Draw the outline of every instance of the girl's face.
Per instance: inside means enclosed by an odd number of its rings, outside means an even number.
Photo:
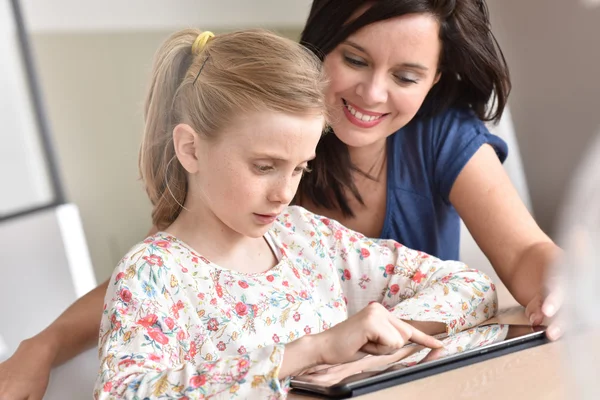
[[[186,207],[192,212],[202,211],[204,215],[208,214],[219,227],[248,237],[259,237],[265,234],[276,218],[293,199],[301,177],[307,166],[307,162],[315,157],[315,150],[324,125],[324,118],[320,115],[297,115],[266,111],[241,117],[214,139],[202,139],[197,134],[193,162],[185,159],[181,162],[188,171],[189,189]]]
[[[324,58],[324,66],[330,80],[326,95],[328,106],[332,115],[331,125],[336,135],[347,145],[353,147],[365,147],[380,142],[405,125],[415,116],[432,86],[439,80],[438,66],[441,49],[441,42],[439,38],[439,24],[433,16],[426,14],[410,14],[366,26],[349,37]]]

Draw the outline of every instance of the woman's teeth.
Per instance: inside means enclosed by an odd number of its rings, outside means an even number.
[[[344,103],[345,106],[353,116],[358,119],[365,122],[370,122],[378,119],[384,116],[385,114],[378,116],[373,116],[365,115],[355,109],[349,104],[345,102]]]

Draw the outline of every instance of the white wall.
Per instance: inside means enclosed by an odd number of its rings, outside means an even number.
[[[0,217],[6,216],[52,202],[54,196],[41,147],[41,142],[35,115],[30,96],[29,84],[24,66],[12,8],[7,0],[0,0],[0,122],[0,168],[2,179],[0,183]]]
[[[30,27],[33,31],[58,32],[87,31],[111,31],[168,30],[184,26],[222,28],[237,28],[243,26],[252,26],[301,27],[305,21],[312,0],[124,0],[104,0],[100,1],[80,0],[21,0]]]
[[[0,319],[0,342],[5,341],[6,351],[3,356],[0,348],[0,361],[14,352],[21,341],[36,334],[42,330],[79,297],[96,286],[81,226],[77,207],[71,204],[67,204],[1,222],[0,227]],[[48,400],[81,399],[89,398],[92,391],[99,364],[96,350],[90,350],[79,356],[73,361],[53,371],[49,384],[49,389],[43,399]]]
[[[494,29],[510,66],[513,80],[513,91],[510,98],[512,115],[523,157],[523,161],[536,218],[546,231],[554,233],[556,215],[564,198],[564,193],[575,168],[594,134],[600,126],[600,51],[600,10],[596,0],[488,0]]]

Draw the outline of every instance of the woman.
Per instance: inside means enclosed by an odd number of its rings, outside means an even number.
[[[504,110],[510,89],[509,71],[490,29],[487,8],[482,0],[435,1],[419,0],[402,2],[349,0],[343,3],[326,0],[315,0],[300,41],[322,58],[330,80],[326,95],[333,117],[331,133],[325,135],[318,145],[316,158],[310,165],[313,171],[303,179],[296,201],[311,211],[336,219],[343,224],[368,236],[390,238],[443,259],[459,259],[460,217],[515,299],[525,307],[532,324],[540,324],[545,316],[552,316],[557,307],[554,299],[541,308],[545,296],[543,285],[546,269],[560,250],[537,225],[525,207],[501,165],[507,154],[506,143],[488,132],[482,121],[499,121]],[[561,335],[556,325],[547,332],[551,339]]]
[[[501,140],[488,134],[482,120],[499,120],[506,103],[510,85],[507,67],[490,30],[486,6],[482,0],[435,1],[431,0],[382,1],[346,0],[314,0],[301,41],[323,59],[330,81],[326,96],[333,115],[332,130],[322,138],[312,170],[303,180],[296,202],[312,211],[338,220],[343,224],[368,236],[390,238],[443,259],[458,258],[459,216],[463,220],[513,296],[526,308],[533,324],[540,324],[544,316],[552,316],[559,305],[552,301],[544,303],[543,282],[546,269],[559,249],[540,229],[522,203],[500,164],[506,156],[506,146]],[[107,283],[103,283],[76,303],[40,334],[23,342],[13,357],[0,366],[0,395],[8,399],[41,398],[46,388],[50,369],[96,344],[102,305]],[[547,335],[555,339],[561,334],[557,327]],[[487,108],[493,96],[495,107]]]

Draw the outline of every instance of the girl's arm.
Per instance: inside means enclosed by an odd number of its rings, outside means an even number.
[[[314,243],[319,242],[326,249],[335,275],[340,279],[348,307],[348,314],[352,315],[374,300],[381,303],[398,317],[409,322],[419,330],[431,334],[446,331],[450,333],[471,327],[492,317],[497,309],[497,297],[494,285],[486,275],[457,261],[443,261],[418,251],[409,249],[392,240],[375,240],[348,229],[335,221],[317,216],[300,208],[290,208],[290,219],[304,220],[305,225],[298,230],[303,230],[308,225],[315,234]]]
[[[212,341],[210,334],[197,315],[192,299],[188,298],[188,288],[173,282],[173,277],[177,274],[178,260],[165,258],[158,264],[151,263],[153,257],[157,257],[142,244],[123,259],[115,271],[107,291],[105,308],[100,329],[100,352],[101,366],[94,393],[96,399],[153,398],[198,398],[199,394],[207,397],[219,394],[246,397],[269,398],[284,393],[288,388],[279,380],[317,363],[317,358],[310,356],[317,350],[310,339],[302,338],[290,344],[274,344],[238,355],[222,355],[217,343]]]
[[[100,332],[101,369],[95,388],[95,399],[154,398],[200,398],[216,396],[247,398],[281,398],[288,389],[288,377],[317,364],[341,363],[355,359],[359,350],[373,354],[387,353],[404,345],[408,340],[430,347],[440,347],[441,343],[403,323],[378,304],[369,305],[349,319],[319,334],[305,336],[286,344],[268,344],[261,348],[254,345],[255,337],[238,337],[249,350],[244,354],[223,353],[226,347],[220,347],[218,333],[210,334],[195,305],[196,291],[176,278],[180,265],[178,256],[172,257],[165,252],[156,255],[142,244],[123,259],[113,275],[107,293],[107,305],[103,314]]]

